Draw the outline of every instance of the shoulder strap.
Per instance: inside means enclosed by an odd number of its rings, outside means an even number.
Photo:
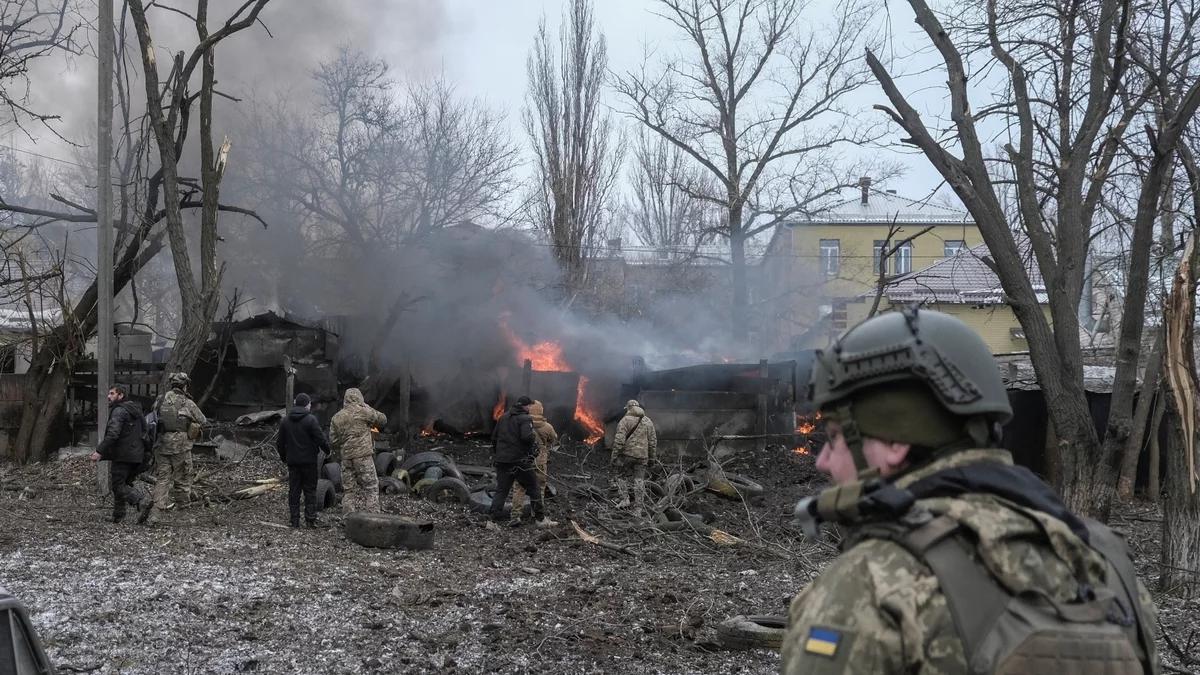
[[[1118,583],[1109,585],[1124,591],[1125,602],[1128,606],[1130,614],[1136,619],[1137,627],[1138,646],[1145,663],[1153,662],[1149,656],[1153,651],[1155,644],[1151,626],[1140,600],[1134,567],[1126,545],[1114,531],[1102,524],[1089,518],[1083,518],[1089,537],[1089,545],[1103,556],[1117,575]]]
[[[629,430],[625,436],[625,443],[632,437],[633,433],[637,430],[641,423],[645,418],[643,415],[642,417],[638,417],[638,419],[634,426]]]

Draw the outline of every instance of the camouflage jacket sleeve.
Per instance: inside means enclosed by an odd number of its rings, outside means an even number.
[[[885,675],[920,672],[924,675],[936,675],[967,672],[962,660],[962,644],[955,635],[945,601],[938,591],[937,579],[919,561],[897,544],[881,540],[866,540],[845,553],[791,603],[788,629],[783,643],[783,675],[811,675],[865,673]]]
[[[184,398],[184,401],[182,405],[184,414],[194,422],[202,425],[207,423],[207,419],[196,403],[189,398]]]

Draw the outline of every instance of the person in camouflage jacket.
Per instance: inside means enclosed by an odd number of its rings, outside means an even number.
[[[814,675],[847,673],[949,675],[1000,673],[1068,675],[1075,673],[1158,673],[1152,601],[1136,577],[1124,543],[1106,527],[1072,514],[1047,485],[997,447],[1000,427],[1012,414],[1002,379],[983,340],[957,318],[923,309],[879,314],[844,333],[832,349],[817,353],[810,391],[826,422],[826,440],[815,463],[836,485],[796,505],[797,518],[814,537],[818,522],[837,522],[843,529],[842,554],[792,600],[783,646],[781,672],[787,675]]]
[[[625,414],[618,424],[615,434],[611,453],[610,462],[616,473],[613,482],[619,497],[617,508],[625,508],[631,505],[630,491],[632,487],[633,501],[639,508],[643,504],[648,464],[657,460],[657,433],[653,422],[648,416],[637,400],[629,400],[625,407]]]
[[[169,389],[163,396],[157,407],[159,423],[162,429],[158,436],[154,449],[155,465],[154,474],[153,507],[144,518],[151,524],[160,517],[160,513],[169,507],[168,499],[174,488],[178,490],[177,503],[186,505],[193,497],[194,468],[192,454],[192,445],[198,438],[198,428],[207,423],[206,417],[190,397],[187,390],[191,379],[186,373],[176,372],[168,377]]]
[[[387,416],[366,404],[361,391],[355,387],[345,391],[343,408],[332,417],[330,428],[330,441],[335,452],[341,457],[345,495],[343,499],[343,511],[347,513],[358,510],[375,512],[379,511],[378,480],[374,463],[374,439],[372,428],[381,429],[387,422]]]

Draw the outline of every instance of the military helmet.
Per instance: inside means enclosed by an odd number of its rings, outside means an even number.
[[[1012,418],[1012,410],[1001,376],[990,351],[980,336],[960,320],[944,313],[916,308],[908,308],[873,317],[851,328],[838,338],[830,349],[818,352],[813,371],[811,393],[814,404],[823,409],[833,406],[860,391],[884,384],[908,381],[923,382],[943,407],[955,415],[966,417],[984,415],[994,422],[1003,423]]]
[[[186,372],[172,372],[168,377],[168,384],[173,387],[187,387],[190,383],[190,377]]]

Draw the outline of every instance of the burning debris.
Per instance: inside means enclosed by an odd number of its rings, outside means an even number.
[[[810,455],[816,443],[823,442],[823,436],[820,435],[822,430],[822,416],[819,410],[810,416],[797,415],[797,420],[795,432],[796,436],[795,446],[792,451],[798,455]]]

